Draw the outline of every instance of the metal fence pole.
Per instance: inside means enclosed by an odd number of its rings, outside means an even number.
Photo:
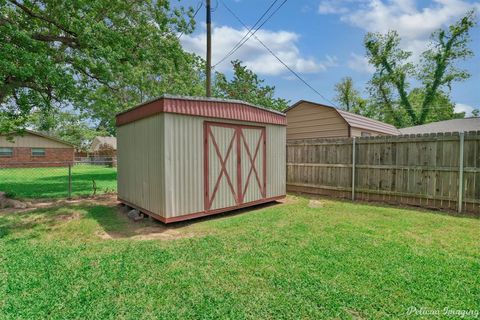
[[[351,191],[352,193],[351,196],[353,202],[355,199],[355,174],[356,156],[356,139],[357,138],[353,137],[352,144],[352,186]]]
[[[459,185],[458,194],[458,212],[460,213],[462,212],[463,192],[463,186],[464,166],[464,132],[460,132],[459,150],[459,176],[458,187]]]
[[[71,199],[72,187],[72,165],[73,164],[69,163],[68,168],[68,199]]]

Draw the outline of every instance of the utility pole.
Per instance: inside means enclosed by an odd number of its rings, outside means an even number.
[[[206,0],[206,23],[207,35],[206,62],[206,95],[207,97],[211,97],[211,0]]]

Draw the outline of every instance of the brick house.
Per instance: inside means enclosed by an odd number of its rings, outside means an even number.
[[[9,136],[14,139],[8,139],[8,135],[0,135],[0,167],[45,167],[66,166],[74,162],[74,145],[56,138],[32,131],[27,130],[23,135]]]

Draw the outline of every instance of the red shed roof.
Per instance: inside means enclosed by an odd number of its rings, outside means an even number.
[[[286,126],[286,115],[280,112],[263,108],[243,101],[200,97],[190,97],[166,95],[144,103],[116,115],[116,125],[120,126],[161,113],[172,113],[207,117],[252,122],[282,125]]]

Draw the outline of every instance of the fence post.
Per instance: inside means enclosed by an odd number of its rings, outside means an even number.
[[[459,185],[458,194],[458,213],[462,213],[463,192],[463,186],[464,166],[464,132],[460,132],[459,150],[459,176],[458,187]]]
[[[71,199],[72,185],[72,165],[73,164],[69,163],[68,168],[68,199]]]
[[[355,173],[356,157],[355,153],[356,145],[356,139],[357,138],[353,137],[352,144],[352,188],[351,193],[352,191],[351,197],[353,202],[355,199]]]

